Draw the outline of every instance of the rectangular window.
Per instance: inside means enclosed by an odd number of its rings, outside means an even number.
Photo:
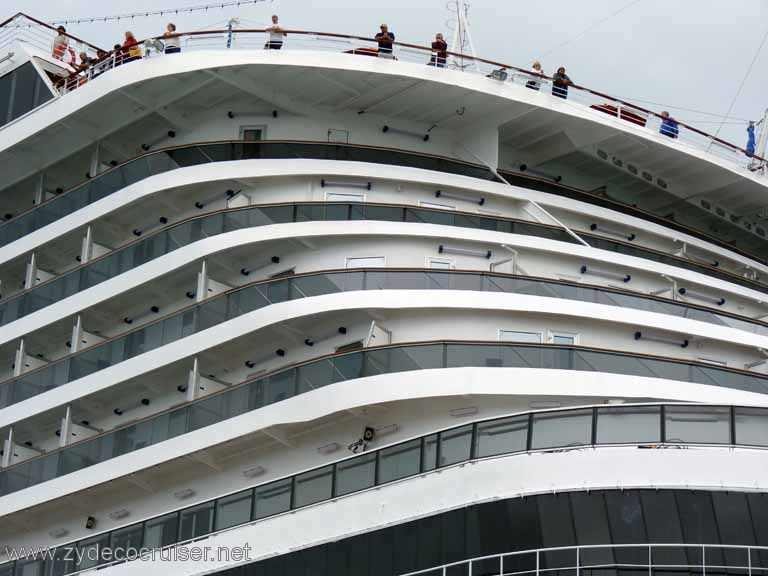
[[[379,483],[387,483],[402,478],[412,476],[420,472],[421,445],[421,440],[417,439],[380,450],[379,478],[378,479]]]
[[[180,540],[183,541],[199,537],[207,534],[211,532],[213,527],[213,515],[214,509],[213,502],[209,502],[181,511],[181,521]]]
[[[587,445],[591,444],[592,420],[592,409],[561,412],[534,414],[532,436],[532,449],[540,449]]]
[[[542,334],[537,332],[527,332],[507,330],[499,330],[499,340],[506,342],[540,343],[542,342]]]
[[[477,457],[485,457],[524,451],[527,447],[528,421],[529,417],[524,415],[485,422],[478,424],[476,453]]]
[[[365,202],[366,198],[364,194],[345,193],[327,192],[325,198],[326,202]]]
[[[738,444],[756,446],[768,446],[768,410],[761,408],[745,408],[735,408],[735,429],[736,437],[735,442]]]
[[[375,477],[376,453],[369,453],[349,460],[338,463],[336,467],[336,496],[340,496],[368,488],[374,485]]]
[[[262,140],[265,131],[264,127],[246,126],[242,126],[240,129],[240,139],[246,141],[258,141]]]
[[[449,270],[454,268],[454,263],[452,260],[435,258],[427,258],[427,267],[433,269]]]
[[[597,444],[649,443],[660,442],[661,425],[660,418],[660,407],[650,406],[626,407],[617,406],[613,407],[598,408],[597,429]]]
[[[574,345],[578,344],[578,335],[572,333],[554,332],[550,331],[549,336],[549,342],[553,344],[566,345]]]
[[[332,486],[333,466],[326,466],[320,469],[311,471],[297,476],[295,480],[295,489],[296,491],[294,501],[296,508],[308,505],[325,500],[329,499],[333,496],[331,492]]]
[[[473,425],[470,424],[462,427],[445,431],[440,433],[440,466],[447,466],[469,460],[472,440],[472,431]]]
[[[424,201],[419,202],[420,207],[435,209],[448,210],[455,210],[456,208],[455,206],[436,203],[432,202]]]
[[[111,539],[110,546],[113,550],[120,547],[123,550],[139,550],[142,546],[143,525],[140,523],[139,523],[116,530],[111,533]]]
[[[250,521],[253,501],[253,492],[251,489],[218,499],[216,503],[216,523],[215,530],[220,530],[246,523]]]
[[[291,479],[285,479],[262,486],[255,488],[254,512],[253,519],[260,519],[290,510],[292,483]]]
[[[178,513],[175,512],[170,514],[146,521],[143,546],[147,548],[161,548],[177,542],[178,526]]]
[[[669,406],[665,410],[665,433],[667,442],[718,444],[730,442],[730,409],[726,407]]]
[[[385,257],[381,256],[382,257],[352,257],[346,259],[346,268],[380,268],[385,267],[386,263]]]

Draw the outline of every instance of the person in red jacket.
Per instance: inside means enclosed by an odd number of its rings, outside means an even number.
[[[142,58],[141,48],[131,31],[125,31],[125,40],[122,46],[123,59],[122,62],[125,63],[140,59]]]

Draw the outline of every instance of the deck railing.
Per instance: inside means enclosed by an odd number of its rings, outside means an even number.
[[[588,545],[519,551],[487,556],[447,564],[433,568],[408,573],[400,576],[571,576],[622,575],[655,576],[677,574],[692,576],[725,575],[759,576],[768,573],[768,547],[739,545],[710,544],[658,543],[641,544],[630,544]]]
[[[589,88],[575,84],[570,85],[565,99],[552,96],[552,80],[550,76],[534,74],[532,71],[496,61],[448,51],[444,68],[486,76],[495,81],[526,87],[537,85],[542,97],[555,98],[563,107],[576,106],[581,112],[585,109],[602,118],[610,116],[631,125],[636,129],[652,133],[663,142],[671,138],[660,133],[663,118],[661,114],[643,107]],[[394,43],[392,56],[377,52],[377,41],[370,37],[301,30],[287,30],[282,50],[304,50],[346,53],[358,57],[384,57],[395,60],[433,66],[436,70],[436,55],[431,47],[399,42]],[[182,46],[181,51],[231,49],[265,49],[268,31],[264,29],[221,29],[177,34]],[[698,151],[704,151],[753,170],[765,171],[765,158],[748,155],[745,149],[685,123],[679,122],[675,140]],[[87,70],[63,79],[59,86],[60,92],[64,95],[112,68],[132,63],[127,53],[110,52]],[[155,44],[157,39],[147,39],[139,45],[143,58],[174,57],[160,52],[161,44]]]

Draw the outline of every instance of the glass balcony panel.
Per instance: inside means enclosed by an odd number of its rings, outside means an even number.
[[[266,297],[261,292],[258,287],[255,286],[231,293],[227,297],[227,312],[226,314],[228,318],[233,318],[252,311],[262,308],[270,303]]]
[[[44,576],[44,560],[40,559],[28,559],[24,560],[20,560],[16,562],[15,567],[14,576]]]
[[[269,377],[268,382],[266,396],[265,400],[266,404],[271,404],[285,400],[294,396],[296,392],[296,370],[291,369],[273,375]]]
[[[505,345],[500,347],[500,358],[501,366],[513,368],[538,368],[544,366],[543,351],[541,347],[531,346],[515,346]]]
[[[193,431],[222,421],[228,417],[227,398],[226,393],[220,393],[190,405],[189,408],[189,431]]]
[[[430,471],[436,469],[437,465],[438,439],[438,434],[434,434],[425,437],[423,440],[422,451],[422,472]]]
[[[439,466],[447,466],[461,462],[468,461],[470,458],[472,441],[472,433],[473,425],[469,424],[461,427],[441,432],[440,435],[440,459]]]
[[[247,523],[251,520],[251,516],[253,504],[253,490],[249,489],[232,495],[219,498],[216,502],[216,515],[215,530],[217,531]]]
[[[488,345],[454,344],[446,344],[446,367],[450,368],[459,367],[498,367],[502,366],[501,353],[500,346]]]
[[[666,406],[665,411],[665,428],[666,442],[718,444],[730,443],[730,409],[726,407],[696,406]]]
[[[386,483],[418,474],[421,466],[421,440],[417,439],[387,448],[381,450],[378,477],[378,483]]]
[[[768,446],[768,410],[761,408],[745,408],[737,407],[735,410],[735,443],[743,445],[758,446]]]
[[[137,523],[132,525],[112,531],[110,541],[110,548],[114,551],[119,548],[123,557],[129,552],[132,555],[142,548],[142,540],[144,532],[144,527],[143,523]]]
[[[179,512],[175,512],[156,518],[151,519],[146,521],[144,526],[143,547],[151,549],[159,549],[170,545],[179,541],[178,537],[179,529]]]
[[[53,552],[52,558],[49,558],[46,562],[44,574],[47,576],[62,576],[73,571],[75,554],[72,545],[56,548]],[[4,576],[3,567],[0,567],[0,576]]]
[[[336,466],[336,496],[340,496],[372,487],[375,483],[376,455],[375,451],[345,461],[339,462]]]
[[[330,499],[332,496],[333,466],[325,466],[325,467],[307,472],[296,476],[295,483],[294,507],[298,508],[318,502]]]
[[[529,419],[528,415],[524,415],[478,423],[476,454],[479,458],[525,451],[527,447],[528,425]]]
[[[109,547],[109,534],[105,533],[85,540],[79,541],[77,545],[78,551],[76,565],[76,570],[85,570],[102,564],[107,561],[104,555],[104,550]]]
[[[210,533],[213,529],[214,502],[208,502],[180,511],[180,541],[185,541],[200,537]]]
[[[290,478],[281,480],[262,486],[256,487],[255,491],[254,510],[253,519],[260,519],[284,512],[289,511],[291,503],[292,481]]]
[[[631,407],[614,406],[612,407],[598,408],[596,439],[597,444],[648,443],[661,442],[661,419],[660,408],[655,406]]]
[[[352,379],[360,378],[366,375],[364,372],[364,355],[360,353],[354,353],[337,356],[331,359],[334,367],[333,378],[333,382],[340,382]]]
[[[219,324],[227,320],[227,303],[225,298],[214,298],[205,302],[198,307],[198,331],[202,331],[206,329]]]
[[[533,450],[550,448],[591,445],[592,421],[592,409],[585,409],[562,412],[557,412],[534,414],[533,418],[532,439],[531,446]]]

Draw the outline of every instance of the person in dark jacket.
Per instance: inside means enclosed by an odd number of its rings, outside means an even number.
[[[393,44],[395,40],[395,35],[388,30],[388,25],[383,23],[380,27],[380,32],[375,37],[378,43],[378,56],[380,57],[393,58]]]
[[[448,46],[442,34],[438,33],[431,45],[432,51],[432,55],[428,66],[445,67],[447,59],[447,52]]]
[[[679,130],[678,122],[670,116],[669,112],[663,111],[661,114],[662,121],[660,129],[661,134],[671,138],[678,138]]]
[[[573,84],[566,72],[565,67],[560,67],[552,78],[553,82],[552,91],[553,95],[560,98],[567,99],[568,95],[568,87]]]

